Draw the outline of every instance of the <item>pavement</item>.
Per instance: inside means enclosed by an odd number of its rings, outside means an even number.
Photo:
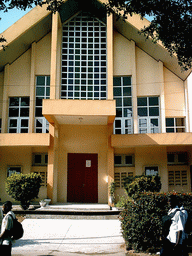
[[[62,255],[66,256],[91,255],[124,256],[127,255],[124,246],[124,240],[122,237],[121,232],[120,221],[117,219],[33,219],[27,218],[22,222],[24,230],[24,236],[13,244],[12,255],[19,256],[41,256],[39,255],[48,256],[55,256]]]

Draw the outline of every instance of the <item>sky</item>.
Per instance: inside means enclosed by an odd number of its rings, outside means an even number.
[[[4,31],[10,26],[13,24],[28,12],[32,9],[27,9],[26,11],[22,11],[17,9],[13,9],[11,10],[7,11],[9,12],[4,12],[0,11],[0,19],[1,17],[0,24],[0,34]]]

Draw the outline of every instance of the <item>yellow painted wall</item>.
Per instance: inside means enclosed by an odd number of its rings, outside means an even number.
[[[132,73],[132,67],[131,58],[133,53],[132,52],[131,42],[128,40],[123,36],[116,31],[114,29],[114,35],[113,33],[114,39],[114,53],[113,51],[114,57],[114,76],[118,76],[123,75],[125,76],[133,74]]]
[[[50,33],[47,35],[38,42],[37,41],[36,48],[36,66],[35,71],[36,69],[36,75],[50,75],[50,67],[51,49],[51,33]]]
[[[3,102],[3,91],[4,77],[4,73],[2,72],[0,72],[0,119],[2,116],[2,110],[3,104],[2,106]]]
[[[164,68],[164,72],[165,90],[165,113],[166,117],[176,117],[185,116],[185,100],[184,89],[184,85],[183,81],[176,76],[171,72],[168,69]]]
[[[160,95],[160,86],[159,81],[160,83],[159,76],[159,66],[158,62],[151,57],[146,53],[140,49],[141,48],[136,47],[136,66],[137,74],[136,72],[137,90],[137,96],[149,96]]]
[[[59,142],[59,146],[58,144],[59,149],[58,170],[58,202],[67,202],[67,153],[94,153],[98,154],[98,203],[107,203],[108,199],[107,196],[108,194],[106,178],[107,178],[107,126],[90,126],[60,125]]]
[[[21,56],[14,62],[10,65],[10,81],[9,92],[9,96],[29,96],[30,92],[30,78],[31,58],[31,51],[30,49]]]

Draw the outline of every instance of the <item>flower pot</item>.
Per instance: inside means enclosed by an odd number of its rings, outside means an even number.
[[[44,199],[44,201],[46,202],[46,206],[47,204],[48,206],[51,201],[51,199]]]
[[[46,206],[46,202],[44,201],[40,201],[39,203],[42,208]]]

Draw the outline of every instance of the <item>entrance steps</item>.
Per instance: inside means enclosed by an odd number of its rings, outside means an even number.
[[[26,218],[45,219],[118,219],[118,218],[120,211],[115,207],[110,208],[110,206],[106,204],[78,204],[72,203],[60,204],[59,203],[52,205],[48,205],[45,207],[41,207],[37,205],[30,206],[29,210],[23,211],[20,207],[20,206],[17,207],[13,206],[13,209],[14,213],[19,214],[25,214]]]

